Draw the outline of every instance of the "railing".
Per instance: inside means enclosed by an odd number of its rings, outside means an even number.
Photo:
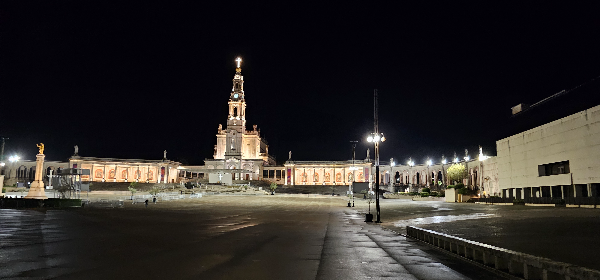
[[[408,226],[407,231],[408,236],[422,241],[431,245],[473,261],[479,263],[524,279],[578,279],[582,280],[593,279],[600,279],[600,271],[577,266],[571,264],[554,261],[549,259],[526,254],[469,240],[437,232],[416,227]]]

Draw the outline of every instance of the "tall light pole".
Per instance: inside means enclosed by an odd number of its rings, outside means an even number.
[[[414,162],[410,156],[409,159],[407,163],[409,166],[409,171],[410,169],[409,176],[407,182],[409,186],[409,191],[412,191],[412,183],[413,185],[411,178],[412,180],[412,166],[414,166]]]
[[[353,185],[355,181],[355,170],[357,169],[354,164],[355,164],[355,151],[356,143],[358,143],[358,141],[351,141],[349,142],[352,143],[353,150],[352,165],[353,166],[349,169],[352,170],[352,180],[350,189],[352,201],[352,206],[350,204],[350,200],[348,203],[348,207],[355,207],[354,206],[354,198]]]
[[[376,190],[376,212],[377,218],[376,222],[381,224],[380,215],[379,192],[379,142],[383,142],[386,140],[382,133],[379,133],[378,126],[378,101],[377,89],[374,90],[374,128],[375,132],[370,134],[370,135],[367,139],[368,142],[374,142],[375,158],[375,162],[376,172],[375,176]]]

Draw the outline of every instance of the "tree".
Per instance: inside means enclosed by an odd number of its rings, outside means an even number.
[[[451,182],[456,181],[462,184],[462,180],[467,177],[467,171],[465,166],[461,164],[455,163],[450,166],[447,170],[447,175],[450,181]]]
[[[154,195],[152,196],[156,196],[159,193],[161,189],[157,186],[153,186],[151,190],[150,189],[149,194]]]
[[[131,193],[131,200],[133,200],[133,196],[137,191],[137,189],[133,188],[136,186],[137,182],[131,182],[129,186],[128,185],[128,189]]]
[[[278,186],[277,183],[274,182],[270,184],[270,188],[272,192],[272,194],[273,194],[275,190]]]
[[[64,176],[60,178],[59,183],[55,190],[59,193],[59,198],[63,198],[64,199],[69,198],[71,197],[71,193],[75,188],[71,177],[69,176]]]

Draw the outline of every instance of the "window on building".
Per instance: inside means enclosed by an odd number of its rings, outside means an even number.
[[[268,170],[263,170],[263,178],[268,178]]]
[[[281,179],[281,176],[282,170],[277,170],[276,173],[276,177],[277,179]]]
[[[560,162],[552,163],[542,165],[538,165],[538,170],[539,176],[548,176],[553,175],[566,174],[570,173],[569,162],[570,161],[564,161]]]
[[[275,176],[275,170],[269,170],[269,178],[274,178]]]

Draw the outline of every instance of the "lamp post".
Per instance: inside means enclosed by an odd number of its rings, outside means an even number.
[[[414,166],[414,162],[410,156],[409,159],[407,163],[409,166],[410,171],[409,173],[409,177],[407,181],[409,182],[407,182],[409,185],[409,191],[412,191],[412,183],[409,183],[413,180],[409,180],[412,178],[412,166]]]
[[[358,143],[358,141],[350,141],[351,144],[352,142],[353,148],[352,152],[353,150],[352,167],[349,169],[352,170],[352,180],[350,189],[352,201],[352,206],[350,204],[350,200],[348,203],[348,207],[355,207],[354,206],[354,199],[353,184],[355,181],[355,170],[357,169],[354,164],[355,162],[355,151],[356,143]]]
[[[375,176],[376,186],[375,184],[376,190],[376,213],[377,217],[376,222],[381,224],[380,215],[379,192],[379,143],[386,140],[383,134],[379,132],[378,127],[378,98],[377,89],[375,89],[374,92],[374,133],[372,133],[367,137],[367,142],[374,142],[376,175]]]

